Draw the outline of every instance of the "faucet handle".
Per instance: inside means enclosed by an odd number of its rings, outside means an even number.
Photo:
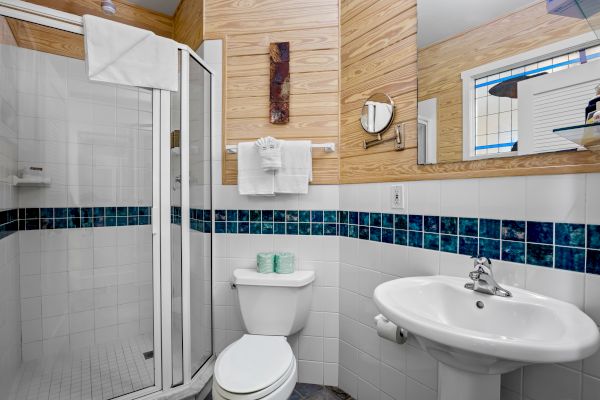
[[[488,257],[482,256],[474,256],[470,257],[474,260],[474,268],[478,269],[484,267],[488,269],[491,273],[491,261]]]

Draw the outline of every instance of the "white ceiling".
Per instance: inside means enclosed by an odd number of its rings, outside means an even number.
[[[148,9],[172,16],[175,12],[180,0],[127,0],[131,3],[133,3]],[[118,13],[118,5],[117,7],[117,15]]]
[[[417,43],[419,48],[432,44],[488,22],[537,1],[529,0],[417,0],[418,26]]]

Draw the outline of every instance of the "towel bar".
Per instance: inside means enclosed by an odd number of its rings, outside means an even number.
[[[336,144],[334,143],[321,143],[319,144],[312,144],[312,148],[315,149],[315,148],[322,149],[326,152],[335,152],[336,150]],[[226,145],[226,152],[229,154],[236,154],[237,152],[237,145]]]

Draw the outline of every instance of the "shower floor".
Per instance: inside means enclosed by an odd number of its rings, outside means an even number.
[[[92,346],[91,347],[23,363],[20,369],[20,373],[15,381],[9,397],[10,400],[106,400],[142,389],[154,385],[154,358],[145,359],[144,353],[153,350],[152,336],[144,336]]]

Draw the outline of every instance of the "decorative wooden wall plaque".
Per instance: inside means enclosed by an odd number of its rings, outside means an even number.
[[[284,124],[289,122],[289,107],[290,85],[289,56],[289,42],[280,42],[276,43],[271,43],[269,48],[270,58],[270,122],[273,124]]]

